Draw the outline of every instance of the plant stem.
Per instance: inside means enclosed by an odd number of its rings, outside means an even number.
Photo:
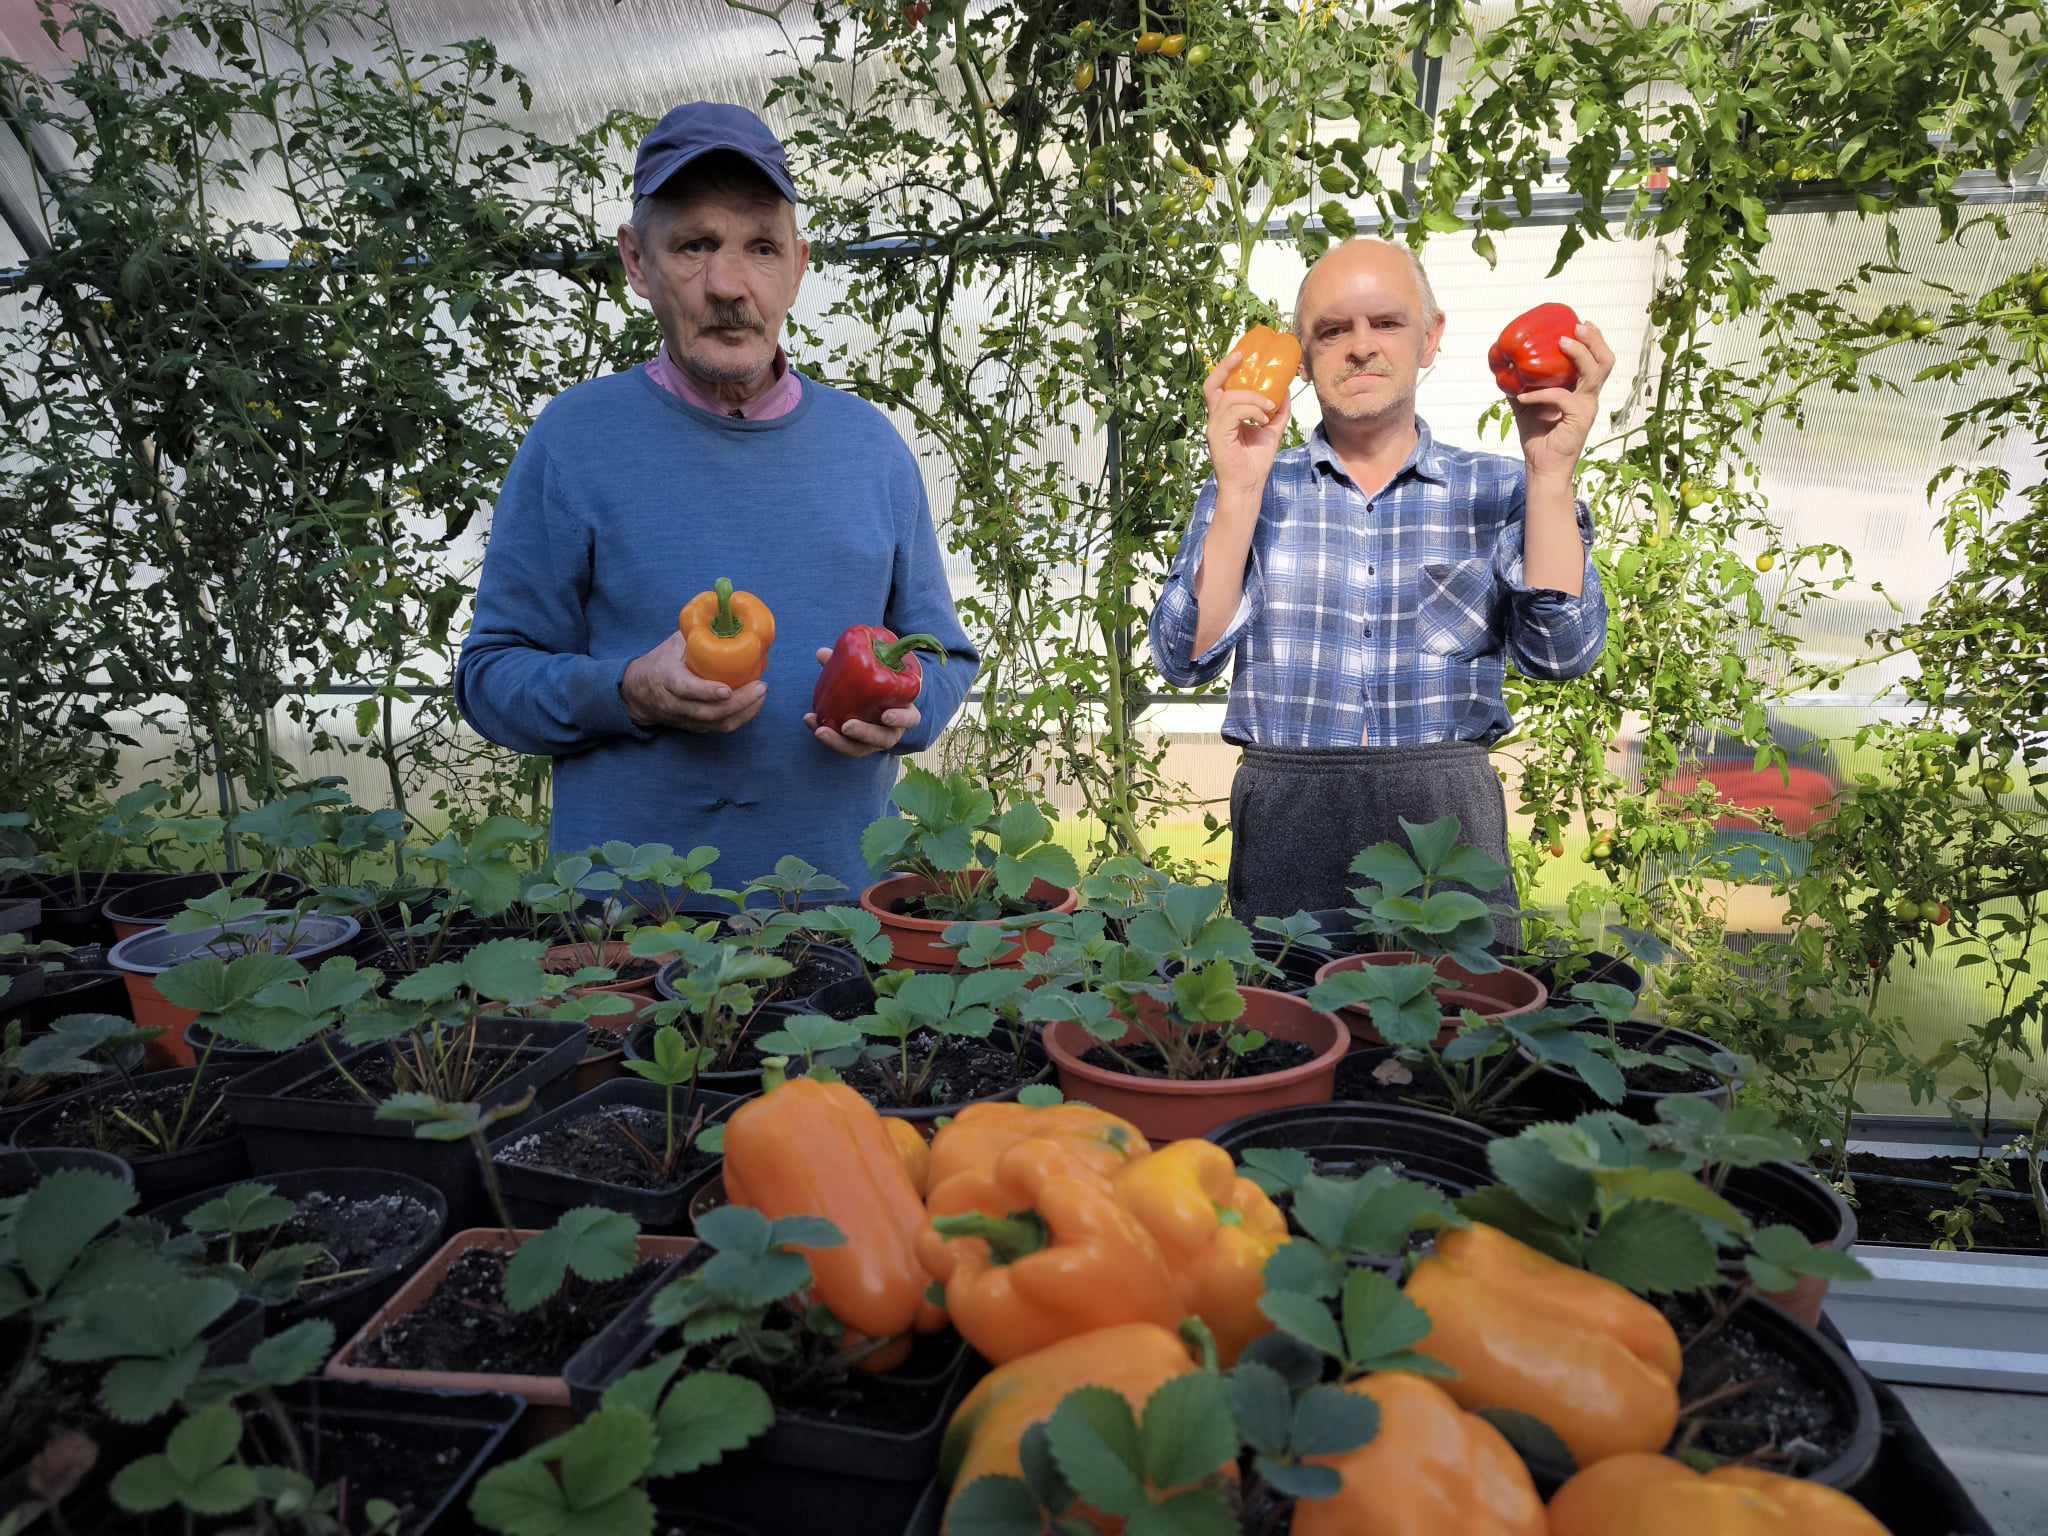
[[[992,1217],[980,1212],[933,1218],[932,1231],[945,1238],[978,1238],[988,1243],[994,1262],[1006,1265],[1048,1247],[1050,1234],[1042,1218],[1034,1211],[1024,1210],[1005,1217]]]

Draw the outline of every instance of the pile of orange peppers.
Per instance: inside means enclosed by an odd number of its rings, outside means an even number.
[[[948,1429],[940,1470],[955,1494],[985,1475],[1019,1475],[1024,1434],[1081,1386],[1114,1389],[1138,1410],[1162,1383],[1196,1369],[1182,1325],[1199,1318],[1224,1369],[1272,1325],[1260,1308],[1266,1261],[1288,1237],[1283,1215],[1216,1144],[1190,1139],[1154,1149],[1130,1123],[1086,1105],[974,1104],[927,1141],[909,1122],[884,1118],[849,1087],[793,1078],[732,1114],[725,1141],[727,1193],[769,1217],[824,1216],[848,1236],[844,1246],[812,1252],[814,1296],[842,1322],[864,1369],[885,1369],[904,1357],[914,1334],[950,1323],[994,1368],[964,1399]],[[1363,1448],[1324,1460],[1344,1481],[1335,1497],[1298,1502],[1290,1527],[1299,1536],[1777,1536],[1887,1536],[1859,1505],[1836,1490],[1743,1466],[1701,1474],[1661,1453],[1678,1423],[1679,1340],[1660,1312],[1616,1283],[1557,1262],[1491,1227],[1443,1231],[1403,1287],[1432,1323],[1417,1349],[1453,1372],[1439,1381],[1401,1372],[1378,1372],[1343,1387],[1379,1405],[1379,1432]],[[1562,1439],[1579,1468],[1545,1507],[1519,1455],[1479,1410],[1506,1409],[1538,1417]],[[1121,1531],[1120,1520],[1084,1510],[1098,1530]]]

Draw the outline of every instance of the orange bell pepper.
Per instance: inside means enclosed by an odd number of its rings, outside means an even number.
[[[1141,1132],[1127,1121],[1091,1106],[1069,1103],[1038,1107],[1015,1103],[980,1103],[966,1107],[936,1133],[931,1146],[930,1189],[935,1189],[956,1174],[967,1170],[990,1171],[1006,1148],[1026,1138],[1056,1141],[1072,1158],[1106,1178],[1153,1149]]]
[[[898,1117],[883,1116],[884,1125],[920,1199],[928,1193],[932,1155],[930,1145],[912,1122]]]
[[[1273,1327],[1260,1309],[1266,1262],[1288,1235],[1284,1215],[1253,1182],[1238,1176],[1230,1154],[1214,1143],[1191,1138],[1173,1143],[1127,1165],[1111,1182],[1118,1200],[1148,1229],[1164,1256],[1183,1308],[1206,1323],[1215,1337],[1220,1363],[1228,1369],[1245,1347]]]
[[[1548,1536],[1545,1510],[1528,1471],[1505,1437],[1485,1420],[1461,1410],[1444,1389],[1425,1378],[1397,1372],[1375,1374],[1344,1385],[1344,1391],[1372,1399],[1381,1408],[1377,1433],[1366,1445],[1338,1456],[1308,1458],[1338,1470],[1344,1484],[1332,1498],[1299,1500],[1291,1520],[1291,1536]],[[1662,1525],[1638,1527],[1638,1536],[1663,1535]]]
[[[738,689],[762,677],[776,633],[773,615],[759,597],[744,591],[735,592],[729,579],[720,577],[711,591],[698,594],[679,610],[678,627],[685,640],[685,663],[694,675]]]
[[[1526,1413],[1544,1422],[1564,1441],[1580,1468],[1624,1452],[1661,1450],[1676,1429],[1681,1361],[1678,1337],[1659,1311],[1615,1282],[1560,1263],[1491,1227],[1478,1225],[1438,1235],[1433,1254],[1417,1264],[1403,1291],[1429,1314],[1433,1330],[1416,1348],[1458,1372],[1445,1388],[1465,1408],[1499,1407]]]
[[[1263,395],[1276,410],[1285,413],[1289,405],[1291,383],[1301,365],[1302,349],[1299,340],[1290,333],[1280,332],[1262,324],[1253,326],[1232,350],[1239,354],[1239,361],[1225,381],[1225,391],[1247,390]]]
[[[1644,1453],[1611,1457],[1574,1475],[1552,1498],[1549,1515],[1551,1536],[1631,1536],[1652,1530],[1659,1536],[1865,1536],[1887,1536],[1884,1526],[1849,1496],[1833,1488],[1749,1467],[1725,1466],[1703,1475],[1669,1457]]]
[[[949,1487],[949,1500],[983,1476],[1022,1476],[1021,1441],[1031,1426],[1047,1421],[1067,1394],[1082,1387],[1101,1386],[1120,1392],[1138,1414],[1158,1386],[1195,1370],[1187,1345],[1171,1329],[1135,1322],[1081,1333],[994,1369],[973,1388],[949,1421],[941,1449],[940,1480]],[[1098,1515],[1093,1521],[1100,1529],[1104,1523]],[[1071,1512],[1089,1519],[1087,1511]]]
[[[990,1173],[962,1172],[934,1188],[928,1200],[930,1218],[918,1240],[918,1253],[931,1275],[944,1282],[948,1313],[960,1334],[991,1363],[1003,1364],[1076,1335],[1121,1323],[1148,1322],[1173,1331],[1186,1316],[1161,1250],[1141,1222],[1121,1205],[1105,1183],[1051,1142],[1025,1140],[1008,1148]]]
[[[809,1250],[815,1296],[849,1331],[849,1348],[868,1339],[903,1340],[895,1347],[864,1359],[863,1365],[884,1370],[908,1353],[907,1334],[937,1330],[945,1321],[943,1312],[925,1299],[928,1281],[916,1249],[926,1213],[892,1135],[873,1106],[845,1085],[794,1077],[734,1111],[726,1126],[723,1177],[730,1202],[755,1208],[771,1220],[806,1214],[831,1221],[847,1239],[842,1246]]]

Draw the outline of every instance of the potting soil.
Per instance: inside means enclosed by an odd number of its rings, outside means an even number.
[[[686,1092],[678,1090],[675,1134],[680,1147],[675,1167],[665,1173],[645,1155],[651,1152],[658,1163],[667,1145],[667,1122],[661,1111],[615,1103],[516,1137],[493,1151],[494,1158],[524,1166],[561,1172],[584,1178],[647,1191],[672,1188],[714,1158],[688,1145],[690,1125],[684,1114]]]
[[[115,1113],[153,1129],[152,1114],[160,1117],[166,1129],[176,1128],[190,1087],[189,1081],[143,1087],[119,1087],[71,1101],[52,1115],[51,1123],[38,1128],[38,1139],[46,1145],[91,1148],[126,1158],[161,1155],[161,1148]],[[218,1085],[202,1088],[193,1100],[181,1151],[224,1141],[234,1135],[234,1127],[223,1110],[216,1110],[195,1135],[191,1132],[221,1100],[223,1089]]]
[[[421,1201],[399,1192],[367,1197],[335,1196],[316,1190],[296,1198],[297,1211],[271,1234],[244,1234],[234,1243],[244,1264],[252,1264],[265,1249],[301,1243],[318,1245],[324,1252],[305,1268],[305,1281],[314,1283],[326,1276],[347,1273],[354,1279],[366,1279],[394,1268],[434,1222],[434,1212]],[[287,1308],[321,1302],[336,1286],[313,1283]],[[230,1245],[226,1235],[210,1236],[206,1249],[209,1261],[224,1262]]]
[[[913,1080],[933,1056],[937,1058],[915,1102],[904,1102],[899,1093],[901,1055],[891,1041],[891,1052],[884,1060],[864,1057],[841,1069],[845,1081],[864,1097],[883,1107],[916,1108],[958,1104],[994,1097],[1035,1079],[1042,1067],[1040,1059],[1019,1056],[1009,1040],[999,1036],[983,1039],[940,1035],[928,1030],[917,1030],[908,1039]]]
[[[647,1259],[621,1279],[593,1283],[569,1276],[562,1291],[531,1312],[513,1312],[503,1301],[504,1254],[488,1249],[471,1249],[456,1259],[425,1304],[391,1323],[356,1349],[353,1364],[377,1368],[460,1373],[557,1376],[571,1355],[619,1313],[656,1277],[665,1260]]]
[[[1827,1465],[1848,1446],[1856,1426],[1839,1407],[1834,1393],[1797,1360],[1783,1353],[1747,1325],[1739,1315],[1693,1343],[1712,1315],[1708,1301],[1695,1296],[1674,1296],[1658,1304],[1686,1347],[1679,1391],[1680,1404],[1691,1404],[1738,1381],[1752,1383],[1744,1392],[1717,1401],[1680,1421],[1674,1447],[1687,1445],[1730,1460],[1768,1451],[1757,1463],[1765,1469],[1804,1476]]]
[[[353,1104],[365,1103],[364,1096],[356,1085],[367,1091],[372,1101],[380,1101],[403,1089],[396,1080],[398,1059],[392,1051],[368,1054],[346,1064],[348,1077],[334,1066],[289,1091],[287,1097]],[[479,1046],[472,1056],[478,1084],[508,1078],[522,1067],[546,1054],[546,1047]]]
[[[1950,1188],[1924,1188],[1854,1178],[1859,1241],[1928,1248],[1945,1233],[1933,1212],[1963,1207],[1968,1203]],[[2048,1251],[2048,1242],[2031,1199],[1979,1199],[1974,1202],[1975,1212],[1971,1238],[1976,1246],[1999,1249],[2031,1249]],[[1964,1176],[1973,1165],[1963,1163],[1952,1174],[1906,1175],[1946,1180]],[[2012,1164],[2015,1191],[2027,1189],[2022,1165]]]

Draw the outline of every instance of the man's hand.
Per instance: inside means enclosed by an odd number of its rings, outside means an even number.
[[[1574,389],[1552,388],[1526,392],[1513,397],[1513,408],[1530,479],[1570,478],[1583,451],[1598,413],[1598,393],[1615,366],[1615,356],[1595,325],[1582,321],[1575,336],[1560,337],[1560,348],[1578,370],[1578,380]]]
[[[1269,475],[1288,423],[1288,411],[1275,409],[1264,396],[1249,390],[1228,391],[1223,386],[1242,355],[1234,350],[1223,358],[1204,380],[1203,393],[1208,415],[1207,434],[1213,469],[1220,489],[1238,489],[1258,494]]]
[[[694,675],[686,666],[684,637],[678,632],[672,633],[658,646],[631,662],[622,678],[619,690],[634,723],[644,728],[662,727],[701,733],[727,733],[743,727],[757,715],[765,703],[766,684],[758,680],[738,689]]]
[[[861,720],[848,720],[839,731],[820,726],[815,713],[805,713],[804,722],[820,742],[841,755],[851,758],[862,758],[895,748],[907,732],[921,722],[921,713],[913,706],[903,706],[884,711],[880,725]],[[815,653],[821,666],[830,659],[833,650],[821,646]]]

